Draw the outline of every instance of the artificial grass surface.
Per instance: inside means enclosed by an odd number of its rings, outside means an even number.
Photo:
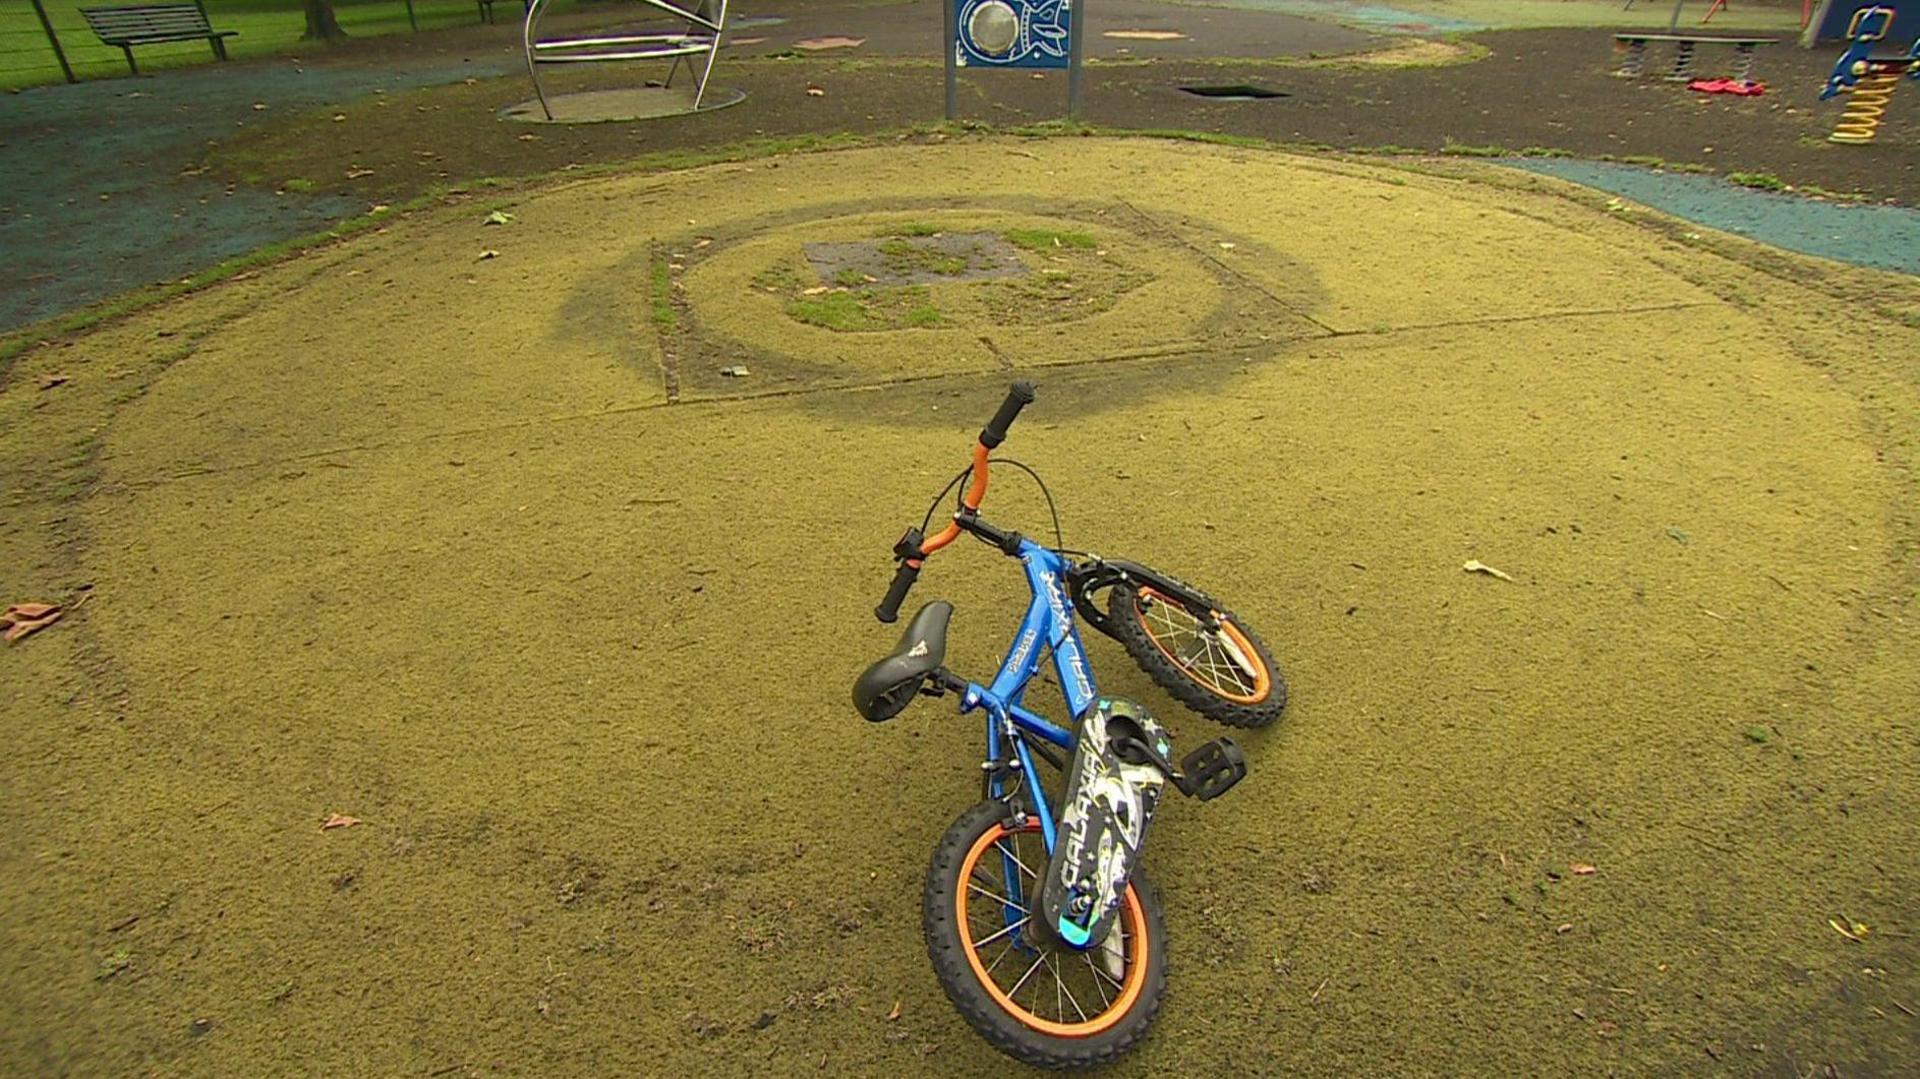
[[[975,1074],[1002,1065],[946,1006],[919,945],[919,875],[936,836],[977,793],[977,728],[930,704],[876,729],[852,716],[846,686],[894,637],[867,613],[889,576],[885,548],[925,506],[1015,372],[1042,382],[1006,449],[1047,474],[1073,544],[1156,563],[1216,592],[1272,642],[1296,695],[1279,727],[1246,739],[1254,774],[1226,800],[1166,807],[1146,859],[1165,895],[1175,981],[1158,1029],[1121,1072],[1687,1070],[1718,1057],[1758,1070],[1831,1062],[1842,1072],[1891,1071],[1911,1045],[1890,1002],[1914,999],[1915,802],[1913,756],[1914,451],[1920,394],[1906,365],[1919,333],[1864,312],[1840,325],[1828,296],[1513,175],[1456,162],[1449,177],[1242,149],[1123,139],[979,139],[728,162],[677,174],[603,177],[517,196],[502,227],[477,202],[408,218],[22,357],[0,396],[4,595],[92,599],[68,621],[7,652],[4,851],[5,1022],[15,1071],[553,1070],[930,1072]],[[900,222],[1087,232],[1153,272],[1165,348],[1115,354],[1098,337],[1137,318],[1127,301],[1046,335],[995,323],[890,331],[915,367],[896,371],[842,333],[748,316],[725,262],[769,264],[823,228]],[[913,600],[956,600],[951,664],[979,676],[995,663],[1024,592],[1007,564],[973,544],[936,557]],[[1103,690],[1147,700],[1186,744],[1217,733],[1160,697],[1114,646],[1092,644]],[[989,516],[1038,533],[1046,507],[1016,473],[996,476]],[[965,331],[999,348],[926,348],[926,335]],[[1471,557],[1515,580],[1462,573]],[[655,319],[659,266],[672,319]],[[367,823],[322,833],[332,811]]]

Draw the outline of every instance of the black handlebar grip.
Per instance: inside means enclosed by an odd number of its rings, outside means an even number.
[[[990,450],[998,447],[1005,439],[1008,429],[1023,408],[1035,399],[1035,392],[1032,383],[1027,381],[1019,381],[1012,384],[1007,396],[998,411],[980,434],[979,441]]]
[[[876,617],[880,622],[890,624],[897,621],[899,607],[916,581],[919,570],[918,565],[902,561],[885,597],[874,611]]]

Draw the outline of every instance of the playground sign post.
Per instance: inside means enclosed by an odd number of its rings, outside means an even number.
[[[1068,70],[1068,118],[1077,117],[1081,66],[1081,35],[1076,28],[1076,0],[944,0],[945,48],[945,110],[948,121],[957,119],[957,71],[962,67]]]

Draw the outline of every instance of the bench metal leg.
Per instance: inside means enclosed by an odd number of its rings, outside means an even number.
[[[132,50],[131,45],[121,45],[129,66],[131,74],[138,75],[139,73]]]
[[[224,62],[229,58],[222,38],[215,36],[209,39],[211,43],[213,52],[218,61]]]

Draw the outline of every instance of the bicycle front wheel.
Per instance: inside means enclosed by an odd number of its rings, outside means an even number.
[[[1233,727],[1256,728],[1271,724],[1283,711],[1288,693],[1285,679],[1262,640],[1232,612],[1222,609],[1196,611],[1146,585],[1124,583],[1113,585],[1108,600],[1108,617],[1113,634],[1137,665],[1176,700],[1202,715]]]
[[[1145,1035],[1159,1008],[1165,985],[1164,929],[1157,897],[1137,869],[1129,883],[1120,915],[1105,943],[1078,952],[1036,926],[1037,891],[1048,860],[1037,819],[1014,827],[1002,802],[984,802],[967,811],[945,834],[929,866],[923,899],[923,927],[933,968],[950,1000],[976,1032],[1001,1051],[1027,1063],[1048,1068],[1089,1067],[1114,1061]]]

